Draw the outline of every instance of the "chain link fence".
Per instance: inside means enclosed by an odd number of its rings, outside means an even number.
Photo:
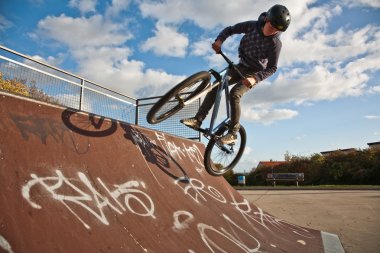
[[[54,67],[12,50],[0,45],[0,80],[2,83],[0,90],[15,93],[38,100],[70,108],[129,123],[191,139],[200,139],[199,133],[186,127],[179,123],[179,119],[194,116],[200,105],[200,101],[188,106],[169,119],[161,123],[154,125],[150,125],[146,120],[146,115],[150,108],[159,97],[146,98],[138,99],[115,92],[95,83],[73,74]]]
[[[200,140],[201,137],[200,132],[195,131],[185,126],[179,122],[181,119],[194,116],[198,110],[200,106],[200,99],[190,104],[185,107],[179,112],[162,122],[154,125],[149,124],[146,119],[146,116],[149,110],[153,105],[160,97],[152,97],[146,98],[138,99],[137,104],[138,111],[137,120],[138,120],[136,124],[142,126],[156,130],[175,134],[182,137],[190,139],[195,139]]]

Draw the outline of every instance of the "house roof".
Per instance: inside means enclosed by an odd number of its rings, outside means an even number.
[[[262,167],[273,167],[278,165],[288,163],[285,161],[260,161],[258,165],[257,164],[257,168]]]
[[[357,150],[354,148],[349,148],[345,149],[340,149],[329,151],[327,151],[319,152],[324,155],[327,154],[339,152],[347,152],[345,153],[349,152],[353,152]]]

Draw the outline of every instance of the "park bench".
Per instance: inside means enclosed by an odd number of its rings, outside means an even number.
[[[299,183],[300,181],[304,181],[304,173],[269,173],[268,172],[266,181],[272,181],[274,187],[276,186],[276,182],[281,181],[295,181],[297,186],[298,187],[299,187]]]

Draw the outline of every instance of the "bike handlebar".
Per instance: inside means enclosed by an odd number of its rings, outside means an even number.
[[[245,77],[240,71],[234,64],[222,51],[221,49],[219,52],[219,53],[226,61],[229,65],[229,67],[233,68],[238,74],[242,79],[245,79]]]

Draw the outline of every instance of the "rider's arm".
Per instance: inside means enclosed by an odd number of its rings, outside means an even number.
[[[268,61],[265,69],[262,70],[257,72],[253,75],[257,83],[265,79],[274,74],[277,70],[277,65],[282,45],[281,41],[278,38],[273,48],[270,51],[268,57]]]
[[[256,77],[247,77],[247,78],[242,80],[242,85],[243,83],[246,87],[250,88],[253,88],[256,84],[257,82],[255,78]]]
[[[230,36],[235,34],[239,34],[248,33],[252,31],[255,28],[256,24],[257,21],[247,21],[232,25],[234,26],[229,26],[225,28],[221,31],[217,37],[217,40],[219,40],[222,42],[223,42]]]
[[[220,32],[215,41],[212,45],[212,47],[215,51],[217,54],[221,49],[221,47],[224,41],[230,36],[234,34],[238,34],[247,33],[253,30],[256,23],[256,21],[245,21],[247,22],[243,22],[233,25],[235,26],[230,26],[225,28]]]

